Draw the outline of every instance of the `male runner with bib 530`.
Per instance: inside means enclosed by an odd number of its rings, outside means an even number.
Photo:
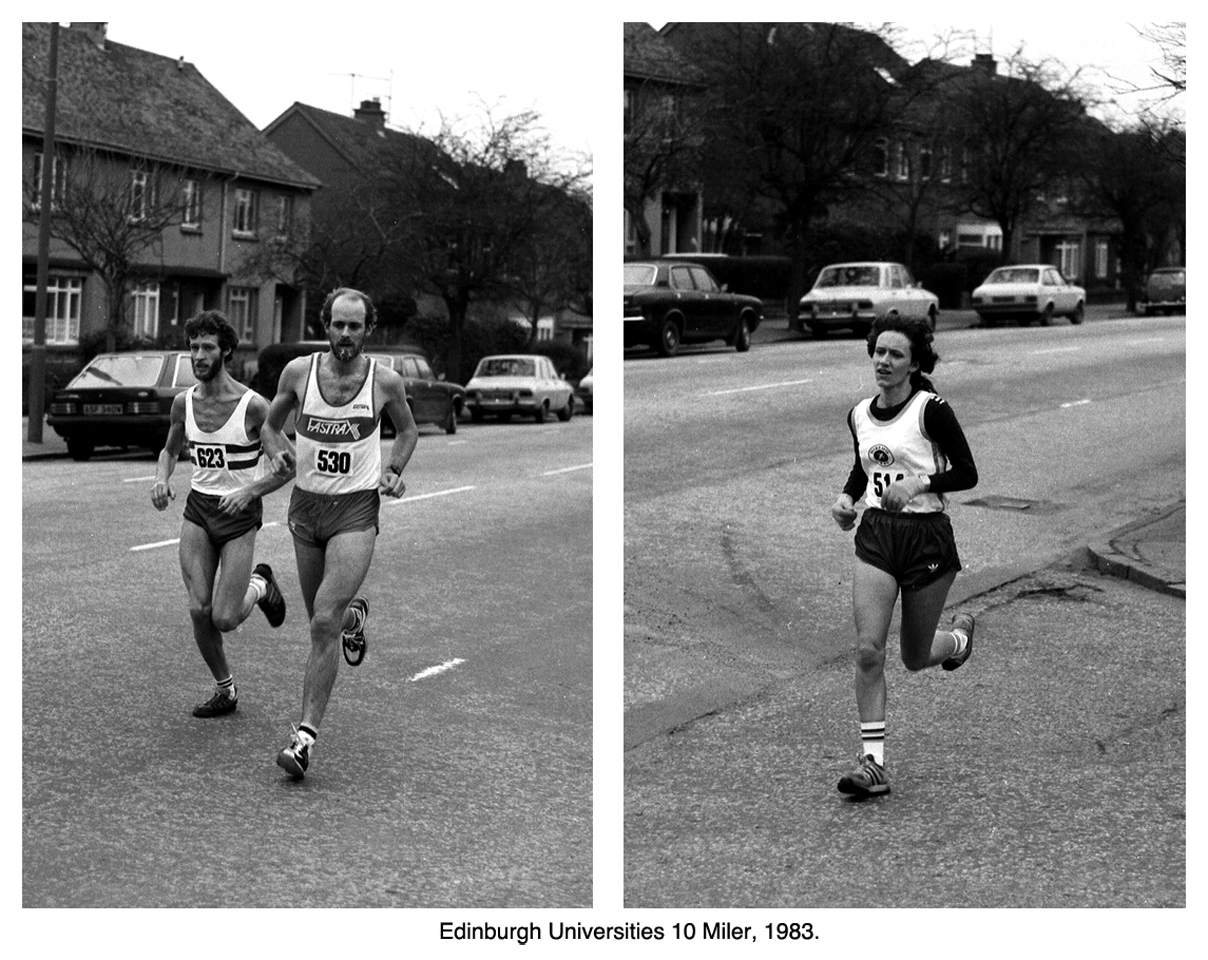
[[[268,564],[251,567],[256,534],[262,523],[261,497],[283,486],[292,474],[281,476],[257,469],[261,459],[260,429],[268,410],[268,401],[230,376],[225,364],[239,343],[235,329],[219,311],[205,311],[185,322],[185,334],[198,384],[173,399],[168,437],[159,457],[150,499],[161,512],[175,496],[168,484],[186,440],[193,465],[190,491],[183,514],[179,553],[196,643],[217,684],[213,696],[193,710],[195,717],[210,718],[234,712],[238,694],[225,656],[222,633],[234,630],[258,604],[274,628],[285,619],[285,603]]]
[[[369,603],[357,594],[369,569],[379,525],[380,496],[401,497],[406,487],[401,476],[419,439],[401,376],[363,354],[364,345],[377,316],[371,298],[357,290],[342,287],[329,294],[321,309],[321,318],[329,337],[330,351],[294,359],[284,368],[264,426],[263,443],[275,473],[283,477],[297,474],[289,509],[289,526],[294,539],[300,586],[310,622],[311,648],[305,672],[301,723],[276,760],[294,778],[302,778],[335,682],[341,643],[350,666],[359,664],[365,653],[364,625]],[[380,419],[386,411],[398,431],[386,463],[382,462]],[[281,432],[288,414],[296,408],[296,446]]]

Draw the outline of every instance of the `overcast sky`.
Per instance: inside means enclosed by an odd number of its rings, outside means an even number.
[[[415,13],[409,8],[356,2],[324,8],[321,18],[305,15],[303,7],[282,7],[276,16],[263,15],[251,5],[239,16],[143,16],[109,22],[108,39],[173,58],[182,56],[260,129],[297,101],[346,115],[363,99],[379,97],[392,126],[417,132],[436,132],[440,111],[451,117],[473,115],[483,100],[502,115],[533,109],[539,113],[553,143],[562,150],[591,153],[593,116],[584,107],[585,91],[601,79],[590,51],[583,48],[585,31],[572,27],[565,18],[470,13],[459,5],[459,16]],[[621,27],[615,27],[615,45],[619,53]],[[482,4],[483,11],[500,9]]]

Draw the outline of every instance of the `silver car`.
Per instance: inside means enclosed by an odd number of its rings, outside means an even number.
[[[574,413],[575,401],[573,387],[557,373],[551,360],[543,354],[489,355],[481,359],[472,378],[465,386],[465,406],[474,422],[481,422],[488,414],[507,421],[515,414],[531,416],[540,424],[551,413],[556,413],[560,420],[569,420]]]
[[[1004,319],[1013,319],[1022,327],[1036,320],[1043,326],[1048,326],[1056,316],[1068,316],[1072,324],[1081,324],[1084,318],[1086,292],[1083,288],[1068,281],[1057,267],[1047,264],[1026,264],[1000,267],[994,270],[972,294],[972,305],[984,325],[990,326]]]
[[[821,271],[813,287],[800,301],[800,314],[804,323],[816,337],[823,335],[832,328],[850,329],[860,336],[866,336],[874,320],[892,315],[925,320],[934,329],[939,310],[939,301],[936,295],[922,288],[903,264],[889,262],[854,262],[829,265]]]

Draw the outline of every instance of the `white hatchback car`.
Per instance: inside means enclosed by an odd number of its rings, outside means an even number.
[[[904,265],[890,262],[855,262],[829,265],[821,271],[813,287],[799,302],[801,318],[815,336],[822,336],[831,328],[849,329],[861,336],[866,336],[874,320],[891,315],[926,320],[934,331],[939,308],[938,297],[918,284]]]
[[[474,422],[481,422],[488,413],[506,421],[516,414],[532,416],[539,424],[551,413],[556,413],[560,421],[570,420],[576,408],[573,387],[557,373],[551,360],[547,356],[536,354],[515,355],[492,355],[481,359],[472,378],[465,386],[465,406]]]
[[[1047,264],[1027,264],[1000,267],[994,270],[972,294],[972,306],[986,326],[994,325],[1001,319],[1013,319],[1022,327],[1037,319],[1043,327],[1049,325],[1055,316],[1068,316],[1072,324],[1083,323],[1086,297],[1085,289],[1066,280],[1057,267]]]

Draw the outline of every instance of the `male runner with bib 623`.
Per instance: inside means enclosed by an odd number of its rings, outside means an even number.
[[[406,488],[402,475],[419,439],[401,376],[363,354],[365,343],[376,322],[373,300],[360,291],[342,287],[329,294],[320,315],[330,342],[330,351],[293,359],[283,370],[262,431],[263,446],[278,477],[297,476],[287,518],[294,541],[300,586],[310,623],[311,648],[305,671],[301,722],[276,762],[294,778],[302,778],[336,679],[341,644],[348,664],[359,665],[366,649],[364,626],[369,602],[358,594],[369,568],[379,527],[380,496],[401,497]],[[387,412],[398,431],[385,463],[382,458],[380,419]],[[290,411],[296,410],[296,445],[281,431]]]

